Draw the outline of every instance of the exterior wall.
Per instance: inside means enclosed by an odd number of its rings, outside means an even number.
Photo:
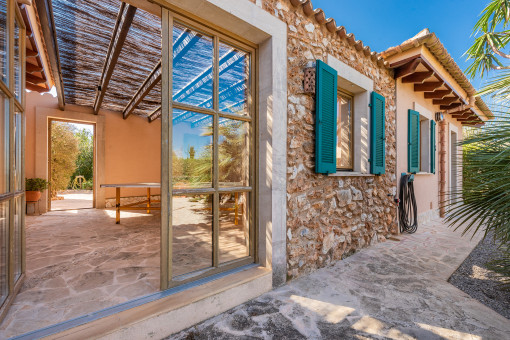
[[[414,84],[403,84],[399,78],[397,84],[397,177],[397,182],[399,187],[401,173],[407,173],[408,169],[408,109],[416,110],[429,119],[434,119],[434,115],[439,109],[438,105],[433,105],[431,99],[425,99],[423,92],[414,92]],[[419,173],[415,175],[414,187],[418,210],[419,223],[424,222],[433,217],[438,215],[439,203],[439,166],[440,158],[439,131],[439,123],[436,128],[436,173]],[[448,133],[447,140],[446,171],[447,191],[451,187],[450,178],[450,131],[457,132],[458,142],[462,139],[462,124],[448,115],[445,115],[445,120],[448,125],[447,129]],[[457,182],[460,186],[460,175]]]
[[[96,124],[96,187],[97,207],[105,207],[105,199],[115,197],[115,190],[110,188],[106,189],[97,188],[100,184],[119,183],[159,182],[161,169],[160,162],[160,138],[161,126],[159,120],[149,124],[146,119],[134,115],[125,121],[119,113],[102,111],[96,116],[92,114],[89,108],[70,105],[66,106],[66,111],[58,110],[58,99],[48,94],[41,95],[35,92],[27,93],[26,106],[26,178],[36,177],[47,178],[47,149],[48,131],[45,123],[49,117],[79,122]],[[121,196],[142,196],[147,195],[145,189],[122,189]],[[42,213],[46,210],[46,199],[44,198],[39,208]],[[101,165],[98,161],[99,157],[105,161]],[[158,194],[158,190],[152,190],[151,193]],[[101,134],[105,138],[98,138]]]
[[[394,203],[396,155],[395,144],[395,113],[394,82],[391,71],[379,67],[361,52],[356,51],[347,41],[330,32],[311,17],[305,16],[301,7],[293,7],[289,1],[268,0],[255,2],[288,24],[287,65],[288,82],[287,171],[287,276],[289,280],[324,266],[370,244],[385,240],[392,232],[396,233],[396,208]],[[334,177],[314,173],[314,137],[315,129],[314,96],[303,93],[304,68],[311,62],[320,59],[326,62],[328,54],[338,59],[374,81],[374,90],[386,97],[386,174],[382,176],[368,176]]]

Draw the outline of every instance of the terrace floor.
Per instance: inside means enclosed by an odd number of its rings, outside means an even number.
[[[168,338],[173,339],[232,339],[236,338],[289,339],[507,339],[510,332],[510,321],[453,286],[446,281],[478,243],[479,237],[472,240],[467,236],[462,237],[437,219],[420,226],[416,234],[400,236],[401,241],[388,241],[367,248],[334,265],[297,279],[284,286]]]
[[[122,211],[120,225],[115,224],[115,210],[83,209],[76,210],[53,211],[39,216],[26,216],[26,229],[27,273],[25,282],[0,327],[0,339],[16,336],[159,291],[160,281],[160,211],[154,213]],[[184,274],[211,266],[212,260],[212,216],[206,202],[176,196],[174,200],[174,275]],[[220,259],[227,261],[245,256],[247,248],[241,222],[234,226],[232,213],[224,213],[221,220],[222,225],[219,238],[221,248]]]

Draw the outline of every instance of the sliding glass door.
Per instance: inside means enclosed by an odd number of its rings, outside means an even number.
[[[24,228],[25,206],[24,181],[24,164],[25,116],[24,112],[25,72],[25,28],[16,0],[0,0],[0,164],[0,321],[2,320],[21,285],[24,275]]]
[[[255,204],[255,139],[254,74],[255,47],[231,37],[227,33],[214,30],[192,19],[163,9],[162,20],[163,49],[162,72],[162,268],[161,284],[164,289],[246,264],[254,262]]]

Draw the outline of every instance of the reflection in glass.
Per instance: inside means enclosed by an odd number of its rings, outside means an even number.
[[[9,229],[9,201],[5,201],[0,203],[0,305],[4,302],[7,296],[9,291],[8,280],[8,251]]]
[[[14,91],[17,99],[20,100],[21,92],[21,69],[20,46],[20,37],[21,31],[18,22],[16,18],[14,29],[14,69],[15,87]]]
[[[5,193],[9,191],[9,144],[9,101],[3,95],[0,90],[0,194]]]
[[[248,210],[249,206],[248,201],[249,193],[243,192],[230,193],[220,194],[220,228],[219,237],[219,262],[222,263],[242,258],[249,255],[249,223]]]
[[[21,257],[22,247],[22,239],[21,235],[22,231],[22,197],[17,197],[15,200],[15,204],[14,227],[14,282],[16,282],[21,275],[22,270],[21,267],[22,261]]]
[[[8,73],[7,69],[8,61],[7,54],[8,56],[7,45],[7,38],[8,40],[7,31],[7,0],[0,0],[0,72],[1,80],[8,86]]]
[[[213,102],[213,43],[212,38],[203,34],[176,23],[173,30],[173,100],[177,102],[201,107],[212,108]]]
[[[15,127],[14,135],[15,137],[15,159],[14,163],[15,169],[15,183],[16,187],[15,190],[18,191],[22,189],[22,171],[21,167],[22,163],[22,144],[21,146],[22,138],[22,116],[20,112],[16,110],[14,119]]]
[[[219,62],[219,109],[224,112],[233,113],[244,115],[248,115],[248,99],[249,77],[249,55],[245,52],[239,51],[224,43],[220,43],[219,50],[220,59]]]
[[[196,195],[194,196],[174,196],[172,203],[172,231],[173,235],[172,256],[172,273],[174,277],[207,268],[212,267],[213,218],[212,215],[212,195]]]
[[[353,150],[352,137],[353,125],[352,102],[352,98],[339,93],[338,100],[338,111],[337,134],[337,169],[353,170],[352,160]]]
[[[172,165],[173,183],[174,188],[212,187],[212,152],[213,132],[212,127],[213,121],[213,117],[209,115],[180,110],[174,110],[173,113]]]
[[[248,131],[249,127],[249,123],[232,119],[220,118],[219,133],[219,178],[220,186],[249,186],[249,168],[250,164],[249,135]]]

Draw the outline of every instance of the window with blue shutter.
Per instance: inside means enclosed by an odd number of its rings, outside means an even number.
[[[371,145],[370,172],[373,174],[380,175],[385,173],[385,98],[381,95],[375,92],[372,92],[371,97]]]
[[[431,136],[430,137],[430,144],[431,148],[430,153],[431,153],[430,164],[430,172],[435,174],[435,168],[436,156],[435,158],[436,152],[436,122],[432,120],[430,126],[430,132]]]
[[[336,173],[336,150],[337,110],[337,71],[322,61],[318,60],[316,64],[316,142],[315,169],[316,173]]]
[[[413,110],[409,110],[408,113],[408,172],[412,173],[416,173],[420,171],[420,116],[418,112]]]

